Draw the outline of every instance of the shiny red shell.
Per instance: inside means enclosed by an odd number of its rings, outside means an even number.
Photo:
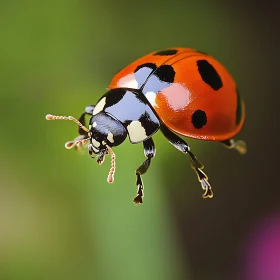
[[[150,63],[155,64],[157,68],[163,65],[171,65],[175,72],[174,80],[171,85],[156,92],[154,102],[150,103],[163,123],[171,130],[181,135],[197,139],[217,141],[221,141],[229,139],[236,135],[240,130],[243,124],[245,115],[245,106],[238,93],[235,82],[231,76],[222,64],[212,57],[204,53],[199,52],[193,49],[183,48],[174,48],[166,50],[151,53],[135,61],[116,74],[108,87],[109,89],[120,88],[138,88],[135,75],[135,71],[139,65]],[[204,72],[198,69],[199,61],[203,61],[203,65],[210,65],[221,80],[222,85],[217,89],[212,89],[211,84],[212,74],[208,75],[207,70],[205,75],[210,79],[210,84],[204,81]],[[206,123],[201,127],[194,126],[194,113],[197,111],[203,112],[206,116]],[[151,78],[148,74],[147,79]]]

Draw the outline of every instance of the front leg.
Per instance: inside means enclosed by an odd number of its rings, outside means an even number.
[[[151,137],[149,139],[143,142],[144,150],[144,154],[147,159],[143,162],[141,166],[137,168],[136,172],[137,180],[136,178],[137,192],[137,196],[133,199],[133,203],[138,204],[143,202],[144,192],[144,185],[142,181],[141,175],[143,175],[148,169],[150,165],[151,161],[151,160],[155,155],[156,151],[154,143]]]
[[[94,108],[94,106],[93,105],[89,105],[91,106],[87,106],[85,109],[85,112],[83,113],[79,119],[80,122],[84,125],[85,125],[85,116],[88,115],[92,115]],[[83,135],[87,136],[88,135],[80,126],[78,129],[78,133],[81,135]]]
[[[204,167],[198,160],[194,154],[190,151],[190,147],[187,143],[174,133],[169,130],[164,124],[161,124],[161,130],[164,135],[167,139],[175,148],[184,153],[189,155],[191,160],[191,165],[193,169],[194,169],[201,184],[203,191],[204,189],[204,194],[201,196],[204,198],[212,198],[213,194],[210,183],[208,182],[208,178],[207,176],[202,170]]]

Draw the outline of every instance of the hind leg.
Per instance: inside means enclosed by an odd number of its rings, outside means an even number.
[[[241,140],[227,139],[229,140],[221,141],[221,142],[226,148],[230,149],[234,149],[238,151],[241,155],[244,155],[247,151],[247,146],[245,142]]]

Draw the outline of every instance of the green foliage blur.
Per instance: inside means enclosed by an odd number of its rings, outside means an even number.
[[[261,177],[252,182],[252,174],[258,174],[259,165],[253,165],[259,145],[255,141],[257,136],[261,140],[265,125],[258,121],[261,115],[265,115],[261,95],[268,86],[255,82],[270,77],[263,65],[261,36],[270,36],[267,32],[258,28],[258,10],[245,9],[244,5],[227,1],[146,1],[102,1],[76,0],[30,1],[8,1],[1,3],[0,17],[1,43],[1,104],[0,215],[0,279],[4,280],[123,279],[159,279],[163,280],[174,279],[196,280],[229,279],[238,264],[237,260],[242,257],[242,237],[249,229],[247,225],[258,216],[249,215],[246,209],[258,209],[251,197],[253,186],[262,183]],[[237,80],[241,92],[247,104],[247,118],[244,128],[238,137],[248,142],[249,154],[243,157],[215,143],[188,140],[194,152],[203,163],[214,189],[214,199],[205,201],[201,197],[202,191],[194,173],[190,168],[188,158],[174,149],[159,133],[155,136],[157,154],[148,173],[143,176],[145,187],[144,204],[136,206],[131,202],[136,193],[134,170],[144,161],[142,145],[131,145],[128,141],[114,149],[116,156],[116,169],[115,182],[109,185],[106,180],[110,165],[109,158],[100,166],[85,153],[81,155],[64,149],[64,143],[77,136],[77,129],[74,123],[61,121],[46,122],[45,114],[80,116],[86,106],[93,104],[106,92],[106,87],[115,73],[134,60],[152,51],[175,46],[191,47],[211,54],[222,62]],[[242,222],[244,211],[248,214]],[[255,102],[257,95],[261,101]]]

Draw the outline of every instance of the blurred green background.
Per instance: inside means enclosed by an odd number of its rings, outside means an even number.
[[[280,188],[277,170],[279,157],[277,135],[279,128],[279,26],[277,2],[233,1],[190,1],[186,0],[162,1],[92,1],[86,0],[14,1],[1,1],[0,7],[1,53],[1,108],[0,211],[0,280],[113,279],[157,279],[214,280],[218,279],[271,280],[280,279],[280,205],[279,200]],[[234,76],[247,106],[246,122],[238,138],[246,141],[249,149],[245,157],[216,143],[188,140],[195,154],[204,164],[215,194],[213,200],[202,200],[200,186],[186,156],[178,152],[158,133],[155,137],[157,154],[148,173],[143,177],[145,185],[145,200],[143,205],[136,206],[131,202],[136,192],[134,171],[144,160],[142,145],[131,145],[128,141],[114,149],[117,156],[115,182],[109,185],[106,180],[110,164],[109,158],[100,167],[86,153],[82,156],[64,148],[64,143],[76,136],[76,126],[70,122],[46,122],[46,113],[79,117],[86,105],[94,104],[104,92],[113,75],[129,63],[148,52],[174,46],[191,47],[211,54],[222,62]]]

